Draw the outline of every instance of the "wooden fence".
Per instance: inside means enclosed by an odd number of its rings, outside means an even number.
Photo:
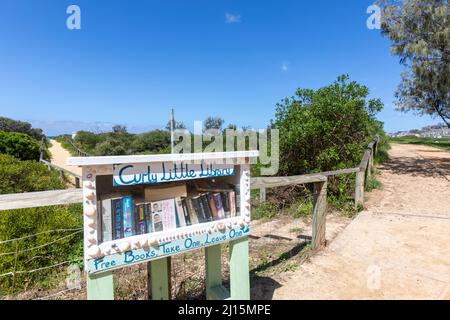
[[[354,199],[356,208],[364,203],[364,194],[365,182],[371,175],[374,155],[376,154],[380,137],[377,135],[367,147],[359,167],[327,172],[286,177],[259,177],[251,179],[251,189],[260,189],[260,201],[266,201],[266,189],[290,185],[307,184],[314,184],[314,199],[312,237],[312,248],[317,249],[325,244],[326,217],[327,187],[328,177],[345,174],[351,174],[356,173],[356,177]],[[62,205],[82,202],[82,189],[69,189],[61,190],[0,195],[0,211],[6,210],[56,205]],[[52,167],[56,166],[45,160],[41,159],[41,161]],[[56,167],[61,171],[66,172],[64,168]]]

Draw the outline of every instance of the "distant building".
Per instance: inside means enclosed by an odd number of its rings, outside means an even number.
[[[437,125],[433,125],[424,127],[420,129],[415,129],[407,131],[399,131],[394,133],[390,133],[389,136],[394,137],[414,136],[418,137],[439,138],[450,138],[450,129],[444,124],[439,124]]]

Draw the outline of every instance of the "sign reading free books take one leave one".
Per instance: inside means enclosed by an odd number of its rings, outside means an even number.
[[[95,259],[88,260],[87,267],[87,271],[92,274],[126,266],[137,263],[146,262],[179,253],[199,249],[213,245],[240,238],[248,235],[250,231],[249,225],[241,226],[237,225],[230,229],[224,227],[223,232],[217,231],[210,234],[193,235],[189,237],[164,242],[155,247],[140,248],[110,255]]]
[[[161,163],[139,164],[125,164],[113,165],[113,182],[114,186],[122,186],[142,184],[152,184],[162,182],[170,182],[182,180],[205,178],[211,178],[223,176],[230,176],[235,175],[234,164],[197,163],[192,164],[180,162],[159,162]]]

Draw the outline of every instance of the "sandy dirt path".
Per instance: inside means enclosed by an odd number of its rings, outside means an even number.
[[[64,149],[58,141],[52,139],[51,141],[50,139],[51,145],[49,149],[52,155],[51,162],[52,163],[69,171],[81,176],[81,168],[76,166],[71,166],[66,164],[66,159],[72,155],[65,149]]]
[[[366,194],[365,210],[361,213],[323,250],[301,266],[292,274],[281,282],[273,295],[273,299],[450,299],[450,153],[445,151],[424,146],[396,144],[390,151],[390,160],[378,168],[378,178],[383,184],[383,188]]]

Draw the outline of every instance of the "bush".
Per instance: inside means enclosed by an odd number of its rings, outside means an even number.
[[[0,131],[0,153],[10,155],[22,160],[39,160],[40,154],[40,144],[35,140],[26,134],[13,132],[8,132]]]
[[[56,189],[64,189],[64,185],[60,180],[59,173],[55,171],[49,171],[45,165],[35,161],[22,161],[11,156],[0,154],[0,194],[15,193],[47,190]]]
[[[383,106],[380,100],[367,99],[369,92],[366,87],[355,82],[349,82],[349,76],[340,76],[333,84],[316,90],[306,89],[298,89],[295,97],[285,99],[277,105],[276,114],[271,126],[280,130],[280,175],[297,175],[316,172],[329,171],[358,166],[367,145],[374,137],[376,133],[383,133],[382,124],[374,118]],[[349,191],[342,187],[349,184],[340,181],[341,177],[331,178],[330,191],[342,194]]]
[[[32,270],[53,265],[65,261],[72,261],[82,258],[82,231],[72,235],[69,234],[77,231],[42,233],[46,231],[60,229],[78,229],[82,227],[82,207],[80,203],[76,205],[44,207],[4,211],[0,211],[0,241],[19,238],[40,233],[41,234],[21,240],[4,243],[0,243],[0,274],[16,271]],[[2,277],[0,283],[0,295],[10,294],[28,288],[37,283],[42,286],[51,285],[51,275],[56,272],[58,268],[50,268],[31,273],[21,273]],[[47,245],[50,241],[55,243]]]
[[[22,133],[26,134],[35,139],[39,141],[44,137],[42,129],[38,128],[32,128],[31,124],[27,122],[18,121],[8,118],[4,117],[0,117],[0,131],[11,132],[15,132]]]

